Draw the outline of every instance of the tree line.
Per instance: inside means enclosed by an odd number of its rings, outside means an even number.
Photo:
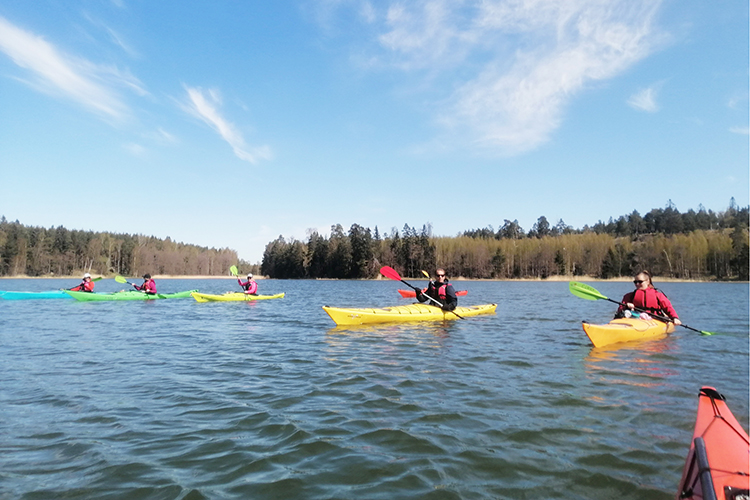
[[[653,275],[687,279],[748,280],[748,263],[750,259],[748,229],[750,207],[738,208],[733,199],[725,212],[714,212],[701,207],[681,214],[670,201],[666,208],[652,210],[643,217],[636,210],[628,215],[575,230],[561,220],[553,227],[543,215],[527,233],[516,221],[505,220],[497,231],[491,227],[466,231],[454,237],[433,237],[431,225],[426,224],[419,229],[405,225],[401,232],[394,228],[386,236],[354,223],[347,233],[340,224],[332,226],[329,237],[310,231],[306,242],[281,236],[266,245],[260,272],[272,278],[312,278],[359,279],[376,277],[381,266],[389,265],[407,277],[420,277],[422,269],[433,270],[438,266],[445,268],[450,276],[480,279],[534,278],[545,279],[554,276],[589,276],[603,278],[630,276],[639,270],[648,269]]]
[[[62,226],[49,228],[26,226],[17,221],[9,223],[3,215],[0,219],[0,276],[26,275],[31,276],[59,275],[64,276],[89,272],[93,274],[118,274],[128,276],[140,276],[144,273],[174,275],[229,275],[229,267],[238,264],[243,269],[258,273],[258,266],[239,260],[236,251],[226,248],[221,249],[209,248],[172,241],[169,237],[162,239],[150,236],[76,230],[69,230]]]

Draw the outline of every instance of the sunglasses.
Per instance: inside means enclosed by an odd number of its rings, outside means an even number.
[[[444,277],[447,275],[443,274],[437,274],[437,277]]]
[[[644,283],[644,280],[634,280],[633,283],[637,285],[641,285],[640,284]]]

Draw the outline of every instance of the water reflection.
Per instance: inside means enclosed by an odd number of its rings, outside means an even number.
[[[584,369],[589,376],[604,382],[638,387],[651,388],[665,384],[668,379],[677,376],[679,372],[669,367],[667,360],[679,358],[679,345],[670,338],[665,338],[661,340],[651,340],[621,343],[592,349],[584,360]]]
[[[439,338],[447,338],[455,322],[431,322],[429,323],[422,323],[417,326],[413,323],[409,324],[389,323],[373,325],[354,325],[336,326],[328,330],[328,335],[340,335],[367,336],[376,334],[381,335],[414,335],[429,334]]]

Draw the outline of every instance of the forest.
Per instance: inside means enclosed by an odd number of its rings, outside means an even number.
[[[381,266],[389,265],[407,277],[421,277],[421,270],[433,270],[438,266],[443,267],[449,276],[473,279],[545,279],[555,276],[588,276],[605,279],[631,275],[645,269],[654,275],[680,279],[748,281],[749,254],[748,219],[749,207],[739,208],[732,198],[728,210],[717,212],[703,208],[680,213],[670,200],[665,208],[653,209],[642,217],[637,211],[577,230],[560,221],[553,225],[542,215],[528,232],[520,227],[517,220],[505,220],[496,231],[492,226],[465,231],[455,237],[433,236],[430,224],[423,225],[421,229],[405,225],[400,232],[394,228],[386,235],[381,235],[377,227],[372,230],[353,223],[347,232],[340,224],[332,226],[328,237],[311,230],[306,242],[280,236],[265,247],[260,273],[272,278],[304,278],[363,279],[376,277]]]
[[[0,219],[0,276],[66,276],[88,272],[95,274],[116,274],[128,276],[140,276],[144,273],[167,275],[228,275],[230,266],[239,264],[243,270],[258,272],[258,266],[239,260],[236,251],[227,248],[219,249],[201,247],[149,236],[75,230],[69,230],[61,226],[48,228],[24,226],[17,221],[9,223],[3,215]]]
[[[514,220],[505,219],[498,229],[491,227],[467,230],[455,236],[433,236],[430,223],[418,229],[405,224],[401,231],[394,228],[386,235],[354,223],[347,231],[338,223],[326,237],[311,229],[305,242],[281,236],[267,244],[260,264],[242,261],[235,250],[208,248],[150,236],[74,230],[58,227],[32,227],[0,217],[0,276],[67,276],[82,273],[139,276],[143,274],[216,276],[229,274],[229,267],[236,264],[243,271],[275,278],[367,279],[377,277],[381,266],[390,265],[406,277],[421,277],[421,270],[433,270],[438,266],[445,268],[449,276],[473,279],[545,279],[555,276],[588,276],[605,279],[631,275],[638,270],[647,269],[654,275],[682,279],[748,281],[749,244],[748,239],[749,207],[738,208],[733,198],[725,212],[715,212],[701,207],[681,213],[670,201],[665,208],[653,209],[642,217],[638,211],[576,230],[561,220],[553,225],[542,215],[527,232]]]

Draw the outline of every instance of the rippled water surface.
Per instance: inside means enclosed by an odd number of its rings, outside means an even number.
[[[673,499],[692,434],[700,386],[716,386],[746,429],[748,424],[748,284],[668,283],[661,285],[687,325],[723,334],[706,337],[680,327],[667,339],[593,349],[579,321],[608,322],[616,306],[605,301],[585,301],[569,294],[566,283],[512,282],[458,282],[456,288],[470,290],[461,305],[498,302],[497,315],[449,322],[336,328],[320,306],[385,306],[411,303],[397,295],[398,283],[386,280],[357,282],[261,280],[261,293],[287,292],[285,299],[248,303],[197,303],[191,299],[138,302],[79,303],[72,300],[0,301],[0,499],[260,499],[283,498],[326,499],[506,499]],[[195,288],[214,294],[237,286],[228,280],[158,280],[160,293]],[[43,290],[78,284],[53,280],[0,280],[0,289]],[[591,284],[608,297],[621,298],[633,285],[608,282]],[[96,284],[99,292],[122,288],[111,279]]]

